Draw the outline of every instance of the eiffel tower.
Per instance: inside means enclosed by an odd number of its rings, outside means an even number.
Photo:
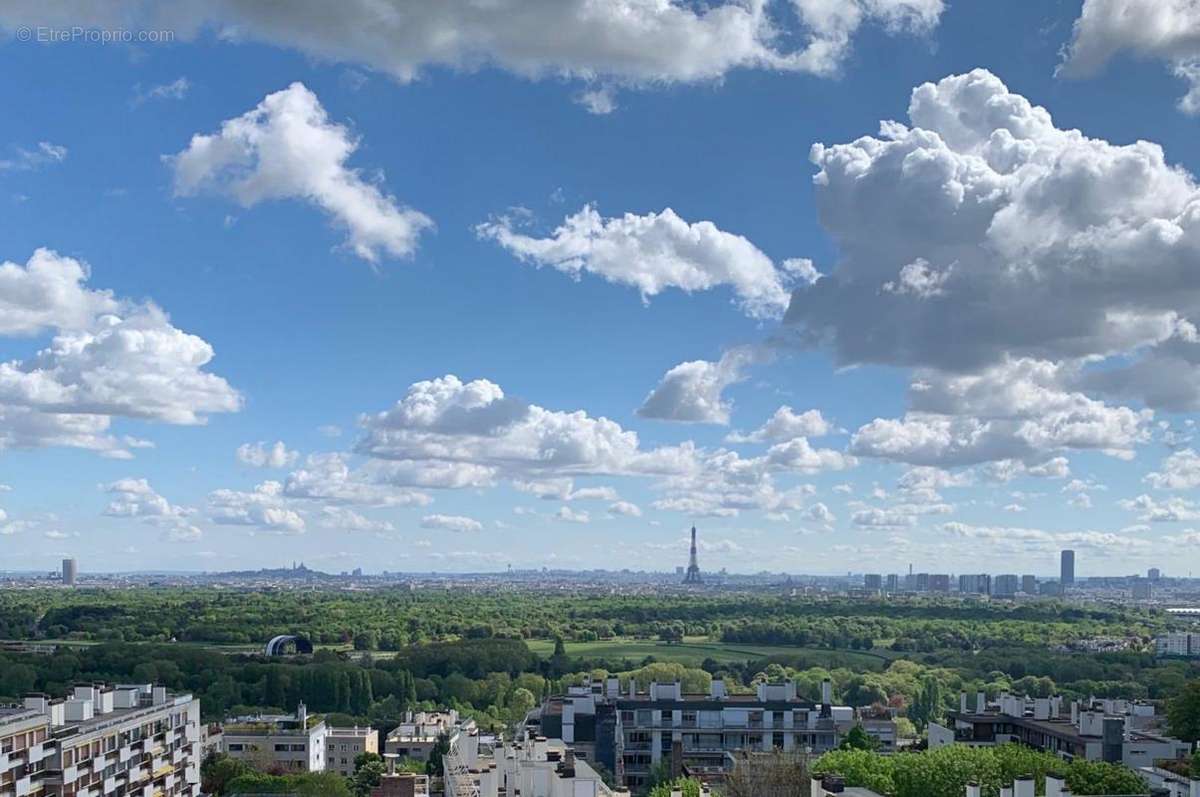
[[[693,526],[691,530],[691,541],[689,565],[687,569],[686,575],[683,583],[695,585],[702,584],[703,580],[697,561],[696,528]]]

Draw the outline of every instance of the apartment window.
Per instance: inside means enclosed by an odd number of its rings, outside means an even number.
[[[302,744],[292,744],[291,747],[291,751],[296,752],[302,752],[306,750],[306,746]]]
[[[636,725],[641,726],[650,726],[652,721],[651,718],[651,711],[646,709],[641,709],[636,712]]]
[[[334,743],[329,743],[327,748],[331,751],[334,751],[336,746]]]
[[[227,749],[231,752],[240,752],[244,750],[244,745],[240,743],[231,743],[227,745]]]
[[[777,749],[783,749],[784,745],[784,733],[772,733],[772,746]]]
[[[287,752],[289,749],[289,745],[285,744],[275,744],[273,749],[277,752]]]

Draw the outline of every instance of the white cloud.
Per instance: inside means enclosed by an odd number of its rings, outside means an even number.
[[[590,522],[590,516],[588,512],[574,510],[569,507],[564,505],[556,512],[555,517],[561,520],[572,523],[585,524]]]
[[[1150,440],[1153,411],[1111,406],[1063,386],[1071,378],[1062,367],[1043,361],[1017,360],[997,365],[973,374],[950,375],[935,371],[921,371],[910,392],[913,410],[900,419],[875,419],[853,434],[850,450],[856,454],[924,465],[960,465],[1013,460],[1040,464],[1047,474],[1062,470],[1047,459],[1063,449],[1094,449],[1128,459],[1136,446]]]
[[[771,259],[744,237],[723,231],[707,220],[690,224],[670,209],[641,216],[627,212],[623,217],[603,218],[590,204],[568,218],[547,238],[537,238],[517,232],[511,219],[503,218],[477,226],[478,235],[495,241],[523,261],[554,268],[578,279],[585,273],[598,275],[607,281],[637,288],[645,301],[672,287],[688,292],[708,290],[729,285],[741,310],[752,318],[778,318],[788,305],[785,275],[776,269]]]
[[[568,412],[553,411],[506,396],[500,386],[485,379],[463,382],[451,374],[438,379],[415,383],[393,409],[360,419],[365,431],[356,448],[359,453],[382,459],[471,463],[500,470],[512,478],[539,478],[589,474],[625,475],[630,474],[655,475],[678,472],[695,466],[696,452],[689,446],[641,450],[637,434],[606,418],[592,418],[582,411]]]
[[[426,215],[402,205],[345,163],[360,143],[347,128],[331,121],[315,95],[299,82],[267,96],[252,112],[224,121],[218,133],[193,136],[187,149],[167,159],[173,168],[176,195],[188,196],[203,192],[226,193],[246,208],[271,199],[304,199],[317,205],[348,231],[347,245],[360,257],[375,264],[383,255],[402,259],[414,253],[419,235],[433,224]]]
[[[1070,77],[1088,77],[1096,74],[1114,57],[1124,51],[1137,56],[1167,61],[1175,75],[1189,82],[1189,91],[1179,102],[1180,109],[1189,114],[1200,112],[1200,22],[1200,7],[1192,0],[1085,0],[1079,18],[1075,21],[1072,42],[1066,50],[1058,73]]]
[[[782,442],[798,437],[818,437],[828,435],[837,431],[818,409],[811,409],[797,414],[790,406],[784,405],[777,409],[770,419],[761,427],[748,434],[732,433],[726,437],[726,441],[733,443]]]
[[[827,525],[836,522],[836,515],[823,503],[817,502],[807,509],[805,515],[812,520]]]
[[[1006,549],[1056,553],[1064,547],[1073,549],[1086,548],[1098,555],[1116,557],[1149,552],[1154,546],[1147,540],[1109,532],[1091,531],[1056,533],[1039,529],[1014,527],[975,526],[959,522],[948,522],[941,525],[943,530],[958,537],[982,541],[994,546],[1000,546]]]
[[[283,441],[277,441],[273,444],[268,445],[262,441],[252,444],[247,443],[239,446],[236,452],[237,459],[244,464],[255,467],[284,468],[294,465],[298,458],[300,453],[288,449]]]
[[[1160,502],[1145,493],[1133,499],[1123,499],[1118,501],[1118,505],[1125,510],[1139,513],[1139,519],[1151,522],[1167,522],[1188,521],[1200,519],[1200,507],[1193,501],[1179,497],[1170,497]]]
[[[821,171],[814,177],[820,217],[839,248],[838,267],[810,286],[796,289],[786,319],[808,343],[830,345],[839,364],[881,363],[970,376],[992,369],[1026,368],[1023,380],[1046,391],[1052,368],[1058,410],[1091,414],[1096,424],[1129,424],[1121,408],[1090,405],[1087,393],[1117,396],[1175,410],[1200,407],[1200,340],[1190,319],[1200,300],[1200,278],[1191,267],[1200,251],[1200,217],[1191,211],[1200,197],[1194,176],[1167,161],[1161,148],[1146,140],[1120,146],[1055,126],[1049,113],[1008,90],[994,74],[979,70],[916,87],[908,107],[910,126],[885,121],[878,135],[830,146],[815,144],[810,155]],[[938,275],[935,295],[882,289],[919,259]],[[996,429],[970,424],[951,433],[993,440]]]
[[[203,423],[205,414],[236,411],[242,406],[240,396],[221,378],[200,370],[211,361],[214,353],[207,341],[173,327],[164,312],[148,304],[123,317],[108,314],[99,318],[90,330],[60,332],[48,347],[29,360],[0,363],[0,403],[29,408],[48,413],[84,413],[96,415],[133,417],[186,425]]]
[[[424,516],[420,524],[422,528],[456,532],[477,532],[482,530],[482,524],[471,518],[463,516],[438,514]]]
[[[15,154],[12,158],[0,159],[0,172],[9,171],[33,171],[47,165],[51,165],[63,162],[67,158],[68,151],[66,147],[42,141],[33,150],[19,147],[15,149]]]
[[[256,486],[253,491],[237,491],[223,488],[209,494],[209,516],[211,521],[218,524],[251,526],[270,531],[295,534],[305,532],[306,526],[303,517],[294,509],[289,506],[284,496],[283,485],[277,481],[266,481]]]
[[[619,496],[614,488],[607,486],[587,487],[576,489],[573,480],[569,478],[552,478],[536,480],[514,480],[513,485],[517,490],[533,495],[545,500],[571,501],[578,500],[590,500],[617,501]]]
[[[1177,451],[1164,458],[1159,471],[1150,473],[1145,477],[1145,481],[1157,489],[1181,490],[1194,489],[1200,487],[1200,455],[1190,448]]]
[[[104,489],[113,497],[104,512],[105,515],[116,517],[161,517],[182,516],[188,514],[182,508],[171,505],[165,498],[153,490],[146,479],[125,478],[108,484]]]
[[[389,476],[395,476],[386,470],[377,475],[371,468],[351,468],[344,455],[336,453],[310,455],[306,460],[304,466],[288,474],[283,487],[283,494],[291,498],[338,504],[373,506],[427,506],[432,500],[426,493],[405,487],[398,487],[388,483]]]
[[[901,528],[913,526],[917,523],[917,515],[891,509],[869,508],[853,512],[851,519],[856,526],[872,528]]]
[[[119,304],[110,291],[98,291],[84,287],[90,273],[86,264],[44,248],[38,248],[24,266],[8,261],[0,263],[0,335],[35,335],[47,329],[81,330],[90,327],[100,315],[119,311]]]
[[[641,517],[643,513],[641,509],[635,504],[625,501],[617,501],[608,507],[608,513],[615,516],[636,517]]]
[[[864,25],[876,26],[891,34],[924,34],[936,27],[944,7],[942,0],[812,0],[732,2],[725,0],[699,5],[673,0],[625,0],[598,3],[587,0],[503,0],[481,4],[472,0],[346,0],[332,16],[323,0],[294,0],[282,8],[246,0],[183,7],[161,0],[126,7],[74,0],[49,6],[11,5],[0,11],[0,23],[11,29],[23,25],[170,28],[182,39],[211,28],[222,42],[261,42],[298,49],[321,60],[365,65],[407,83],[433,67],[467,70],[495,67],[529,78],[567,78],[585,81],[593,92],[612,85],[636,87],[719,80],[736,69],[758,69],[834,76],[850,52],[853,38]]]
[[[186,96],[191,87],[190,81],[185,77],[179,77],[173,81],[163,84],[157,84],[144,89],[139,83],[134,89],[133,105],[140,105],[148,101],[163,100],[181,100]]]
[[[637,412],[642,417],[663,420],[728,425],[733,403],[723,397],[724,389],[744,380],[746,367],[768,356],[755,346],[741,346],[728,350],[717,363],[703,360],[683,362],[667,371],[657,386],[650,392]]]
[[[195,510],[172,504],[152,488],[147,479],[125,478],[106,485],[104,489],[112,497],[103,514],[111,517],[128,518],[138,518],[163,530],[164,537],[170,542],[197,542],[202,536],[202,531],[188,520]]]
[[[0,362],[0,448],[63,446],[91,449],[116,458],[131,458],[129,449],[150,445],[144,441],[108,434],[113,418],[122,417],[189,425],[204,423],[208,414],[240,410],[241,397],[225,380],[203,370],[214,355],[207,341],[173,327],[165,313],[154,305],[117,301],[111,293],[83,287],[89,273],[85,264],[40,248],[24,267],[11,263],[0,264],[0,335],[29,335],[53,329],[56,333],[48,345],[28,359]]]
[[[364,532],[389,533],[395,530],[393,524],[387,521],[371,519],[351,509],[341,506],[324,506],[321,508],[320,521],[322,526],[333,529],[352,532]]]

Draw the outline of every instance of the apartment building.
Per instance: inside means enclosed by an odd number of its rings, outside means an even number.
[[[326,742],[326,769],[348,777],[353,775],[355,770],[355,758],[364,753],[379,753],[378,734],[372,727],[346,727],[338,728],[330,726],[327,731]]]
[[[565,742],[525,733],[513,741],[496,748],[482,741],[477,731],[462,735],[443,762],[446,797],[499,797],[516,794],[526,797],[627,797],[629,792],[610,789],[595,770],[585,761],[578,759]]]
[[[1014,742],[1055,754],[1066,760],[1078,758],[1122,764],[1134,769],[1153,765],[1156,760],[1184,760],[1191,756],[1189,743],[1151,731],[1155,711],[1151,705],[1121,700],[1072,701],[1067,715],[1062,698],[1029,698],[1005,694],[991,704],[979,692],[974,711],[968,711],[966,694],[960,696],[960,711],[950,713],[948,724],[930,723],[928,733],[930,749],[956,744],[991,746]]]
[[[0,710],[0,797],[195,797],[199,796],[200,739],[199,702],[189,694],[175,694],[151,685],[126,685],[80,684],[63,700],[40,694],[26,696],[23,707]]]
[[[39,797],[45,793],[43,778],[46,743],[49,736],[50,724],[49,717],[44,713],[35,709],[12,707],[0,709],[0,797]]]
[[[837,748],[843,735],[858,723],[851,707],[832,705],[832,684],[824,682],[820,704],[799,699],[795,682],[758,685],[755,694],[741,695],[728,694],[721,679],[714,680],[708,694],[684,694],[679,683],[651,683],[646,691],[640,693],[632,683],[623,691],[617,678],[570,688],[565,696],[550,698],[527,719],[527,725],[546,737],[563,740],[581,760],[596,761],[614,774],[618,782],[637,792],[647,785],[651,770],[670,757],[677,742],[682,766],[703,779],[725,773],[732,765],[735,753],[780,750],[787,752],[822,752]],[[883,734],[894,750],[895,722],[883,720],[864,726],[868,733]]]
[[[431,752],[442,734],[448,735],[452,740],[462,734],[470,734],[477,730],[475,720],[461,717],[455,709],[434,711],[406,712],[404,721],[390,732],[385,739],[385,753],[395,755],[399,758],[420,761],[428,761]]]
[[[1155,638],[1156,653],[1160,657],[1172,657],[1195,658],[1200,657],[1200,633],[1188,632],[1173,632]]]
[[[327,769],[328,728],[319,715],[308,715],[306,706],[301,702],[293,715],[255,715],[239,717],[225,723],[222,732],[223,752],[232,757],[244,760],[263,770],[274,766],[289,771],[321,772]]]

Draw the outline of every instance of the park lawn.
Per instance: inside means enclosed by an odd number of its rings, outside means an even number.
[[[680,663],[692,667],[698,667],[706,659],[710,658],[721,663],[739,662],[778,656],[803,659],[806,667],[816,666],[833,667],[847,666],[859,669],[881,670],[896,656],[890,651],[855,651],[752,644],[732,644],[709,640],[703,637],[687,637],[684,642],[671,644],[656,640],[624,638],[606,639],[588,642],[565,642],[566,652],[571,658],[600,659],[628,659],[638,662],[650,655],[659,661]],[[551,656],[554,646],[553,640],[527,640],[528,647],[540,656]]]

